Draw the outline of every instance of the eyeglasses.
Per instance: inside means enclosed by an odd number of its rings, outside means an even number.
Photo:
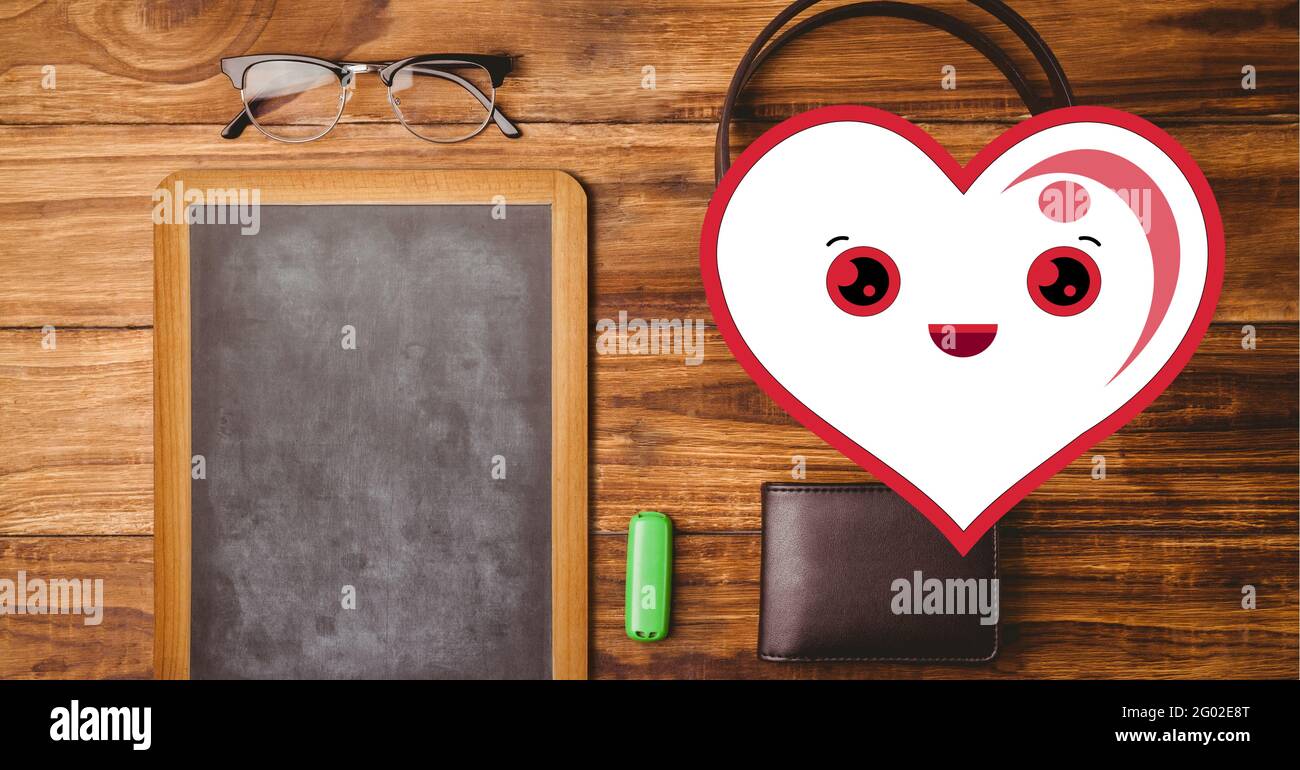
[[[391,62],[368,63],[338,62],[298,55],[270,54],[223,58],[220,67],[239,91],[245,107],[220,133],[226,139],[236,139],[250,123],[268,137],[283,142],[298,143],[319,139],[336,125],[355,87],[355,75],[374,71],[388,89],[388,99],[401,123],[414,135],[429,142],[454,143],[474,137],[493,121],[507,138],[519,138],[520,131],[495,104],[495,92],[513,68],[513,57],[502,55],[454,54],[425,54]]]

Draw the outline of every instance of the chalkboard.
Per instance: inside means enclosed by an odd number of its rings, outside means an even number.
[[[158,225],[159,364],[159,436],[189,416],[188,449],[160,443],[157,580],[188,583],[188,607],[162,605],[176,590],[160,591],[156,664],[160,675],[205,678],[563,678],[585,675],[585,301],[585,200],[572,178],[552,172],[204,172],[174,175],[165,186],[219,191],[247,207],[220,218],[196,196],[179,223]],[[164,495],[173,495],[181,460],[188,499],[184,516],[163,514]],[[188,342],[188,394],[175,388],[178,361],[163,354]],[[168,543],[168,528],[187,529],[188,548]]]

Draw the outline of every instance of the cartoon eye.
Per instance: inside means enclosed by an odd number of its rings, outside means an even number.
[[[1039,255],[1030,266],[1027,277],[1027,286],[1030,296],[1039,308],[1052,315],[1063,317],[1077,315],[1090,307],[1097,298],[1101,285],[1101,276],[1095,261],[1085,251],[1072,247],[1062,246],[1052,248]]]
[[[827,292],[834,304],[846,313],[862,317],[878,314],[888,308],[893,302],[898,293],[900,280],[897,266],[889,256],[879,249],[868,247],[853,247],[838,255],[829,266],[826,279]]]

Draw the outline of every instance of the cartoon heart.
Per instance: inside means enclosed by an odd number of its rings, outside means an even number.
[[[1224,249],[1219,209],[1203,175],[1183,148],[1160,129],[1130,114],[1104,108],[1074,107],[1043,113],[1004,133],[963,167],[924,131],[898,116],[868,107],[838,106],[809,111],[772,128],[745,151],[718,187],[708,209],[701,240],[702,275],[716,323],[734,355],[754,380],[797,420],[901,494],[931,520],[964,555],[1008,509],[1089,448],[1124,425],[1161,393],[1189,360],[1211,321],[1222,280]]]

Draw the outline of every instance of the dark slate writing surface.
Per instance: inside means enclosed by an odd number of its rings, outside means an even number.
[[[550,206],[390,205],[292,206],[262,206],[256,234],[242,234],[240,224],[191,226],[192,445],[207,477],[192,481],[192,604],[191,675],[195,678],[529,678],[550,676],[550,297]]]

